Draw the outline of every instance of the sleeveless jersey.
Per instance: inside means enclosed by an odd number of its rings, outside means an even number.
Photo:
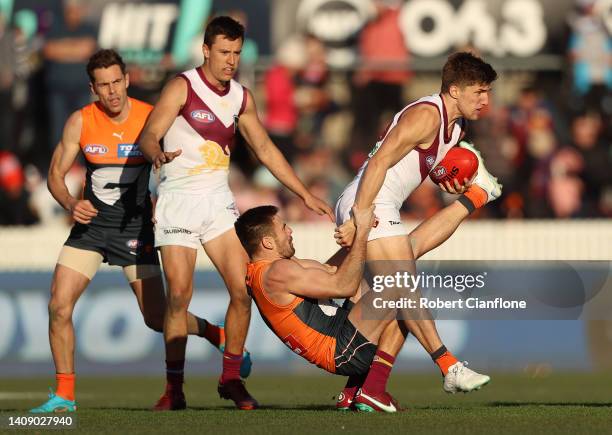
[[[92,224],[112,225],[125,224],[133,218],[142,217],[150,219],[151,213],[151,204],[148,186],[151,166],[144,158],[137,145],[141,132],[152,109],[151,105],[129,97],[131,107],[127,119],[119,124],[113,122],[96,102],[88,105],[81,109],[82,127],[79,143],[86,161],[86,180],[84,198],[90,200],[99,211],[98,216],[92,219]]]
[[[159,192],[179,190],[196,193],[213,193],[228,190],[228,175],[231,149],[234,142],[239,117],[244,111],[247,100],[247,90],[232,78],[225,91],[220,91],[207,81],[200,67],[178,74],[186,81],[188,89],[186,102],[163,139],[163,151],[182,150],[182,154],[169,163],[162,166]]]
[[[331,373],[335,373],[335,363],[334,356],[336,345],[336,335],[348,316],[348,311],[344,310],[336,305],[330,300],[320,300],[298,297],[288,305],[281,306],[269,299],[263,285],[263,275],[272,263],[264,260],[248,264],[246,280],[247,288],[255,302],[264,321],[268,326],[281,340],[290,349],[310,362]]]
[[[392,205],[399,209],[408,196],[420,185],[430,172],[444,157],[449,150],[459,142],[462,132],[465,128],[466,121],[462,118],[456,121],[449,136],[448,131],[448,120],[443,98],[438,94],[424,97],[408,105],[395,115],[391,123],[384,134],[369,155],[370,159],[374,155],[392,130],[398,123],[402,115],[410,108],[420,104],[428,104],[437,108],[441,120],[439,130],[431,146],[425,150],[416,147],[407,154],[392,167],[387,170],[384,182],[374,202],[376,204]],[[368,159],[362,166],[354,180],[348,185],[343,194],[355,195],[361,178],[369,161]]]

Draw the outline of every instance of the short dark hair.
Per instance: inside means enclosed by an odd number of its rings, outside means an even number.
[[[477,84],[489,84],[496,80],[497,74],[491,65],[485,62],[480,58],[468,52],[458,52],[449,56],[442,70],[442,79],[441,92],[445,93],[449,91],[451,85],[456,85],[462,87]]]
[[[95,79],[93,73],[95,69],[104,68],[108,68],[114,65],[118,65],[125,76],[126,72],[126,66],[121,57],[115,50],[109,49],[101,49],[92,55],[89,60],[87,66],[87,73],[90,79],[90,81],[93,85],[95,83]]]
[[[210,47],[214,41],[217,35],[223,35],[229,40],[233,41],[239,38],[244,40],[244,36],[245,28],[241,23],[228,16],[217,16],[209,22],[206,28],[204,38],[204,44]]]
[[[234,224],[235,229],[238,237],[247,254],[251,257],[255,254],[263,237],[273,235],[273,218],[278,212],[277,206],[267,205],[253,208],[248,210],[240,216]]]

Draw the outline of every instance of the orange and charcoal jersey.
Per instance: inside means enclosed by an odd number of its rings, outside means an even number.
[[[281,340],[290,349],[310,362],[331,373],[336,373],[335,353],[336,349],[336,337],[347,320],[348,311],[339,307],[330,299],[320,300],[296,296],[294,301],[287,305],[279,305],[270,300],[263,285],[263,276],[265,272],[271,265],[270,261],[263,260],[248,264],[246,281],[248,290],[255,302],[263,319],[268,326]]]
[[[84,195],[99,211],[98,215],[92,220],[92,224],[110,226],[134,224],[151,219],[151,202],[148,187],[151,167],[138,148],[138,140],[153,106],[129,97],[131,108],[126,120],[118,124],[112,121],[96,101],[81,109],[82,123],[80,146],[86,161],[87,168]]]

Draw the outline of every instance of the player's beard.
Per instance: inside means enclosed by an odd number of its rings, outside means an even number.
[[[294,247],[291,239],[289,239],[286,244],[286,245],[279,249],[279,254],[284,258],[292,258],[295,254],[295,249]],[[277,246],[281,246],[281,245],[278,240],[276,240]]]

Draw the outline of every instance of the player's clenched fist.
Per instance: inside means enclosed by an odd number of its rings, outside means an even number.
[[[336,243],[343,247],[349,247],[352,245],[356,229],[354,224],[353,217],[335,229],[334,239],[336,239]]]
[[[70,206],[69,211],[76,222],[83,224],[89,224],[94,217],[98,215],[98,211],[89,200],[77,200]]]

